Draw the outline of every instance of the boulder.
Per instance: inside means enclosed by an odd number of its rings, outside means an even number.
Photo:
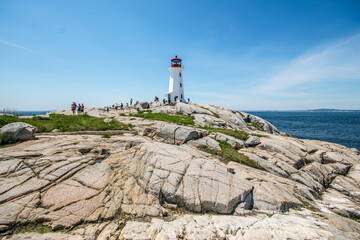
[[[259,125],[257,128],[260,130],[262,130],[272,134],[280,134],[279,130],[273,125],[267,121],[259,117],[246,113],[243,112],[241,113],[244,117],[245,122],[250,123],[255,123]]]
[[[149,103],[149,108],[155,108],[163,106],[162,105],[162,103],[160,102],[153,102],[155,101]]]
[[[250,146],[255,146],[261,143],[260,138],[256,136],[251,136],[246,140],[245,145]]]
[[[232,146],[233,148],[238,149],[242,148],[244,146],[244,142],[241,140],[225,134],[221,133],[215,133],[215,139],[219,141],[223,141],[226,142]]]
[[[134,106],[134,108],[138,110],[149,109],[151,102],[150,103],[146,101],[137,101]]]
[[[176,104],[175,108],[177,112],[180,112],[188,114],[201,114],[214,115],[210,111],[194,105],[182,103],[180,102]]]
[[[14,122],[16,123],[11,123],[4,126],[0,129],[0,133],[4,135],[6,137],[15,141],[23,141],[30,140],[34,139],[34,135],[37,131],[37,128],[29,124],[21,122]]]
[[[158,136],[162,138],[167,142],[173,143],[174,141],[176,142],[185,143],[190,140],[194,140],[208,134],[208,131],[197,129],[190,127],[181,126],[169,124],[165,124],[161,129],[157,136]]]
[[[205,146],[210,148],[214,148],[220,150],[221,150],[219,142],[218,142],[212,138],[208,136],[206,137],[195,140],[189,141],[188,144],[196,147]]]

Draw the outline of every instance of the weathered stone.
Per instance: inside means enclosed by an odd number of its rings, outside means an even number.
[[[139,110],[148,109],[149,109],[150,105],[149,102],[143,101],[138,101],[134,104],[134,108]]]
[[[205,146],[216,149],[221,150],[219,142],[208,136],[206,137],[195,140],[189,141],[188,144],[189,144],[196,147]]]
[[[221,141],[227,142],[229,144],[234,148],[236,149],[240,149],[241,148],[245,145],[243,141],[228,135],[221,133],[216,133],[214,137],[215,137],[216,140]]]
[[[250,146],[255,146],[261,143],[260,138],[256,136],[251,136],[246,140],[245,145]]]
[[[203,130],[196,129],[191,127],[187,127],[175,125],[167,124],[163,126],[158,134],[158,136],[159,136],[165,139],[166,141],[171,142],[178,142],[185,143],[190,140],[194,140],[208,134],[208,132]]]
[[[0,133],[4,135],[6,137],[15,141],[23,141],[30,140],[34,139],[34,135],[37,131],[37,128],[29,124],[21,122],[16,122],[14,123],[10,123],[0,128]]]
[[[41,223],[54,229],[69,228],[79,225],[79,229],[65,234],[48,233],[40,236],[36,233],[16,234],[6,238],[19,240],[24,236],[29,239],[40,239],[44,236],[55,239],[118,239],[129,238],[160,239],[164,238],[207,239],[255,239],[260,233],[263,238],[292,239],[359,239],[359,223],[350,219],[360,217],[360,156],[358,151],[335,144],[314,140],[298,139],[274,134],[260,133],[266,135],[256,147],[243,148],[244,142],[230,136],[191,127],[171,125],[158,121],[122,116],[113,108],[109,113],[99,108],[87,109],[96,117],[117,119],[133,125],[136,132],[144,136],[135,136],[133,132],[114,136],[107,140],[98,135],[61,135],[51,134],[0,150],[0,231],[12,231],[13,227],[28,223]],[[194,117],[197,124],[214,128],[218,127],[236,130],[241,129],[249,134],[260,134],[243,125],[243,116],[238,112],[212,105],[180,104],[176,107],[149,102],[152,112],[163,111],[168,114],[174,114],[179,110]],[[245,158],[239,162],[229,161],[217,155],[213,156],[195,147],[204,146],[220,149],[218,141],[226,141],[241,153],[261,166],[261,170],[253,167],[252,162]],[[129,221],[123,230],[117,227],[126,223],[120,214],[140,218],[147,222]],[[198,216],[181,214],[184,210],[205,213]],[[291,210],[310,206],[318,212]],[[173,145],[175,135],[175,142],[188,144]],[[210,215],[205,212],[213,212],[221,215]],[[72,111],[64,111],[66,115]],[[132,110],[128,108],[126,114]]]

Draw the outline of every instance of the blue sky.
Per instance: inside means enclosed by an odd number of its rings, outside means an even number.
[[[0,5],[0,108],[14,108],[18,110],[48,110],[68,108],[72,101],[80,102],[88,106],[103,106],[128,101],[131,97],[137,100],[152,100],[155,95],[161,98],[168,89],[170,59],[177,55],[182,58],[185,66],[184,77],[185,96],[195,102],[216,104],[234,109],[247,110],[291,110],[325,108],[360,109],[360,0],[320,1],[136,1],[65,1],[1,0]]]

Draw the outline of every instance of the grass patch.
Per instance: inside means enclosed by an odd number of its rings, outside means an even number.
[[[269,136],[259,134],[251,133],[252,136],[263,137],[267,137]]]
[[[14,116],[9,118],[8,116],[0,116],[0,127],[8,123],[13,122],[24,122],[32,125],[37,127],[39,132],[50,132],[55,129],[59,129],[60,132],[70,131],[93,131],[116,130],[128,130],[129,126],[114,120],[106,124],[103,119],[99,118],[92,117],[86,114],[78,115],[72,115],[50,114],[50,118],[38,117],[34,117],[31,119],[21,119]]]
[[[231,161],[236,162],[252,167],[259,169],[263,169],[258,163],[250,159],[246,156],[240,153],[236,150],[229,144],[225,142],[221,141],[219,141],[221,150],[216,149],[207,147],[208,146],[200,146],[200,150],[204,151],[213,155],[219,156],[222,162],[223,162],[227,163]]]
[[[124,113],[120,113],[119,116],[126,116],[126,114]]]
[[[137,118],[130,118],[130,120],[135,120]]]
[[[152,110],[141,110],[136,113],[140,114],[147,113],[152,113]]]
[[[240,130],[235,130],[225,129],[215,128],[205,127],[202,129],[208,130],[210,132],[216,132],[225,134],[236,138],[241,140],[245,141],[249,138],[247,137],[251,134],[248,134],[247,132]]]
[[[193,125],[194,123],[193,117],[181,115],[171,115],[163,113],[153,113],[149,112],[145,113],[140,113],[141,111],[138,112],[138,113],[133,116],[138,117],[140,117],[145,119],[158,120],[172,123],[188,125]]]

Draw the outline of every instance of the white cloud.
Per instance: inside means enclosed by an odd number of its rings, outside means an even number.
[[[261,81],[256,89],[256,92],[268,95],[280,95],[286,93],[286,92],[307,83],[329,81],[360,80],[360,33],[330,44],[320,46],[311,50],[295,59],[289,63],[271,77]]]
[[[32,50],[28,48],[17,44],[12,42],[9,42],[1,40],[0,39],[0,43],[5,45],[17,48],[26,50],[27,51],[32,51]]]

